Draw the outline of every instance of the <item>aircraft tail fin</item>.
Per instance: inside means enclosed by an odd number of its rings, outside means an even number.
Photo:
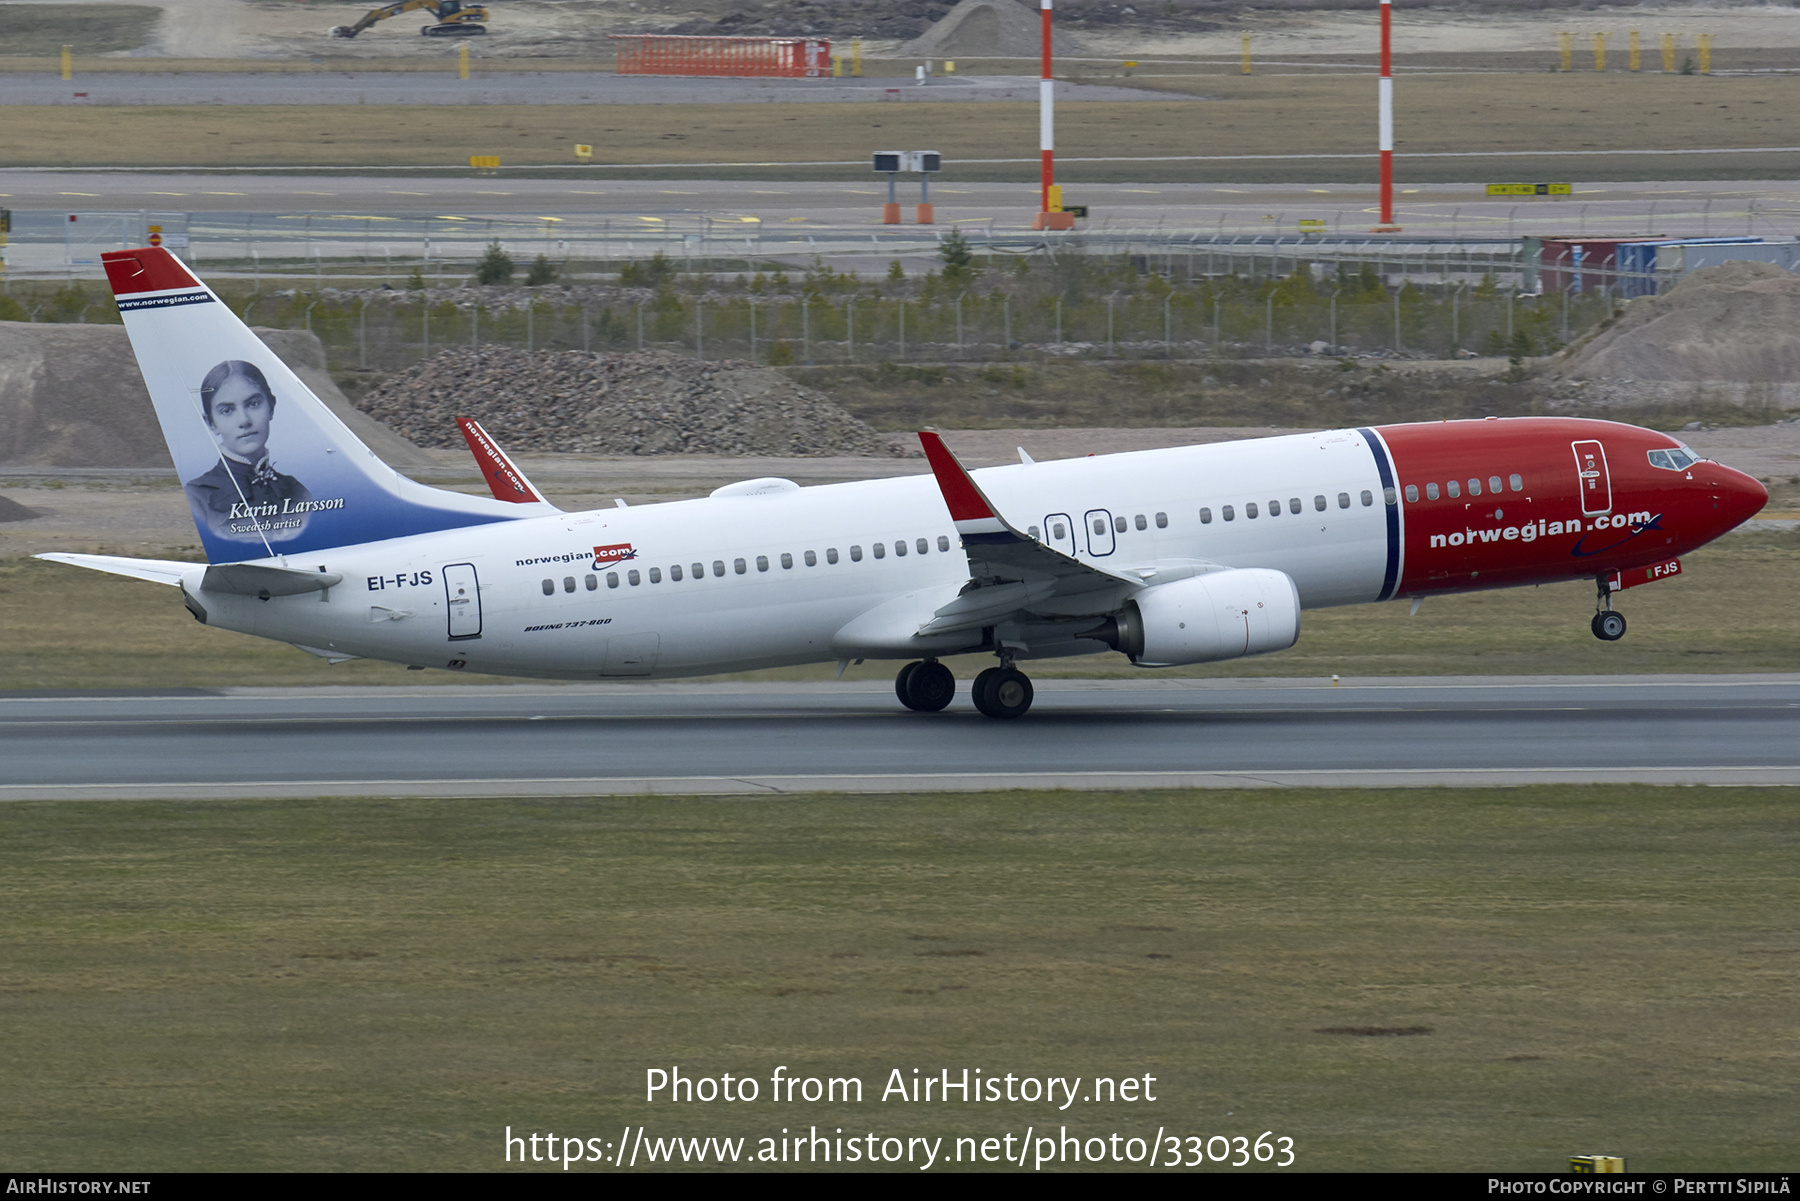
[[[236,562],[344,546],[536,515],[524,506],[434,489],[406,478],[380,460],[225,304],[166,249],[146,248],[104,253],[103,264],[210,562]]]

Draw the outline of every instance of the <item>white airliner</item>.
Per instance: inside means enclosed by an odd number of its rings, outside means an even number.
[[[941,655],[991,651],[998,661],[972,682],[974,706],[991,717],[1020,717],[1033,700],[1020,660],[1116,650],[1144,668],[1208,662],[1283,650],[1298,640],[1302,609],[1577,578],[1596,580],[1595,636],[1612,641],[1625,631],[1610,599],[1617,590],[1680,573],[1679,556],[1750,518],[1768,499],[1757,480],[1699,457],[1667,434],[1602,421],[1537,418],[1401,425],[1290,436],[965,471],[935,434],[920,434],[933,474],[808,488],[777,478],[731,484],[702,499],[568,514],[549,504],[477,424],[461,423],[494,498],[426,488],[384,465],[203,285],[166,250],[142,249],[104,255],[109,278],[207,553],[206,564],[57,553],[43,558],[176,586],[201,623],[283,641],[334,661],[364,656],[417,667],[560,679],[697,675],[812,662],[900,659],[895,692],[910,710],[943,710],[957,686]]]

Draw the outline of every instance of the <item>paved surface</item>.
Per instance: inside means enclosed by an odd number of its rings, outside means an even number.
[[[69,82],[50,76],[0,75],[0,104],[81,106],[398,104],[417,105],[508,104],[654,104],[969,101],[1037,101],[1038,80],[1022,76],[967,76],[931,79],[925,86],[900,78],[745,79],[620,76],[609,73],[548,72],[540,74],[506,73],[458,80],[452,67],[443,74],[323,71],[299,73],[109,73],[81,76]],[[1192,97],[1137,88],[1058,81],[1058,100],[1178,102]]]
[[[170,695],[0,699],[0,799],[354,795],[589,795],[1214,786],[1399,786],[1598,782],[1800,784],[1800,675],[1727,677],[1363,680],[1335,688],[1312,681],[1044,681],[1033,712],[1020,722],[996,723],[976,715],[964,694],[942,715],[907,714],[884,685],[679,684],[378,689],[240,690]]]

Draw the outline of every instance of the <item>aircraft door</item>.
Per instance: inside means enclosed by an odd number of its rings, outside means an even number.
[[[1610,479],[1601,442],[1594,440],[1585,440],[1572,443],[1577,466],[1583,514],[1591,515],[1609,512],[1612,507]]]
[[[1077,553],[1076,527],[1074,522],[1067,514],[1057,513],[1048,515],[1044,520],[1044,539],[1047,545],[1072,557]]]
[[[1110,555],[1116,548],[1113,519],[1109,511],[1103,509],[1089,510],[1084,516],[1085,535],[1089,553],[1096,557]]]
[[[444,566],[442,573],[447,596],[448,624],[448,636],[451,641],[477,639],[481,637],[482,621],[477,574],[473,564],[463,563]]]

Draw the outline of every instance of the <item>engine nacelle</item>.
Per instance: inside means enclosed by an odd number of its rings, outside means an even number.
[[[1151,587],[1135,595],[1120,612],[1089,635],[1128,655],[1134,664],[1147,667],[1173,666],[1232,659],[1286,649],[1297,642],[1300,626],[1300,604],[1296,586],[1287,574],[1271,569],[1236,569],[1206,574]]]

